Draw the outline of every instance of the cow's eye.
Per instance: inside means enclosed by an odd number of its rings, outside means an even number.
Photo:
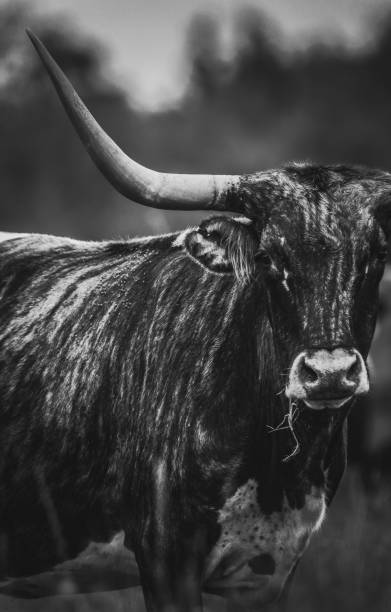
[[[199,228],[199,233],[206,238],[210,239],[211,240],[217,241],[222,238],[218,231],[212,229],[206,228]]]

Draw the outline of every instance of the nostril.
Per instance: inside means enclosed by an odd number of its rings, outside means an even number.
[[[346,376],[347,380],[352,381],[356,380],[360,373],[360,363],[358,359],[356,358],[355,362],[351,365],[346,374]]]
[[[301,372],[300,372],[303,382],[312,383],[317,381],[318,380],[318,376],[314,369],[309,366],[304,360],[301,365]]]

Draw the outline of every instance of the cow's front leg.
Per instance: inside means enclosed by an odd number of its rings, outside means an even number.
[[[187,539],[179,543],[170,543],[168,547],[143,546],[137,555],[137,559],[139,566],[141,584],[143,589],[147,612],[202,612],[202,579],[203,559],[200,554],[199,547],[197,541]]]

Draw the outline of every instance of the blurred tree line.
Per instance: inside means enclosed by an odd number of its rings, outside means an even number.
[[[391,16],[377,26],[372,45],[352,52],[341,44],[309,46],[305,51],[288,52],[283,40],[262,14],[248,10],[237,15],[235,51],[228,60],[221,51],[219,23],[211,17],[201,16],[195,19],[189,28],[187,47],[190,77],[187,93],[176,108],[148,114],[130,107],[124,92],[112,85],[105,73],[105,52],[96,42],[76,33],[71,23],[40,22],[26,8],[11,4],[0,10],[0,169],[1,173],[0,226],[2,230],[50,232],[88,238],[112,237],[166,231],[187,225],[201,218],[197,213],[165,213],[131,205],[115,192],[98,173],[79,143],[24,32],[24,26],[29,25],[39,34],[72,81],[91,110],[112,137],[134,158],[157,169],[171,171],[241,173],[277,165],[293,159],[330,163],[342,162],[367,164],[387,168],[391,167],[389,144],[391,133],[391,82],[388,69],[391,46]]]

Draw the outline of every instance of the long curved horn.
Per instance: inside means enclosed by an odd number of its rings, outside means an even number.
[[[128,198],[141,204],[155,208],[185,210],[234,210],[226,204],[227,193],[239,180],[240,176],[230,175],[205,175],[160,173],[149,169],[137,163],[127,156],[105,132],[97,122],[82,101],[67,78],[37,36],[27,29],[28,35],[48,72],[64,107],[81,140],[92,159],[103,174],[119,192]]]

